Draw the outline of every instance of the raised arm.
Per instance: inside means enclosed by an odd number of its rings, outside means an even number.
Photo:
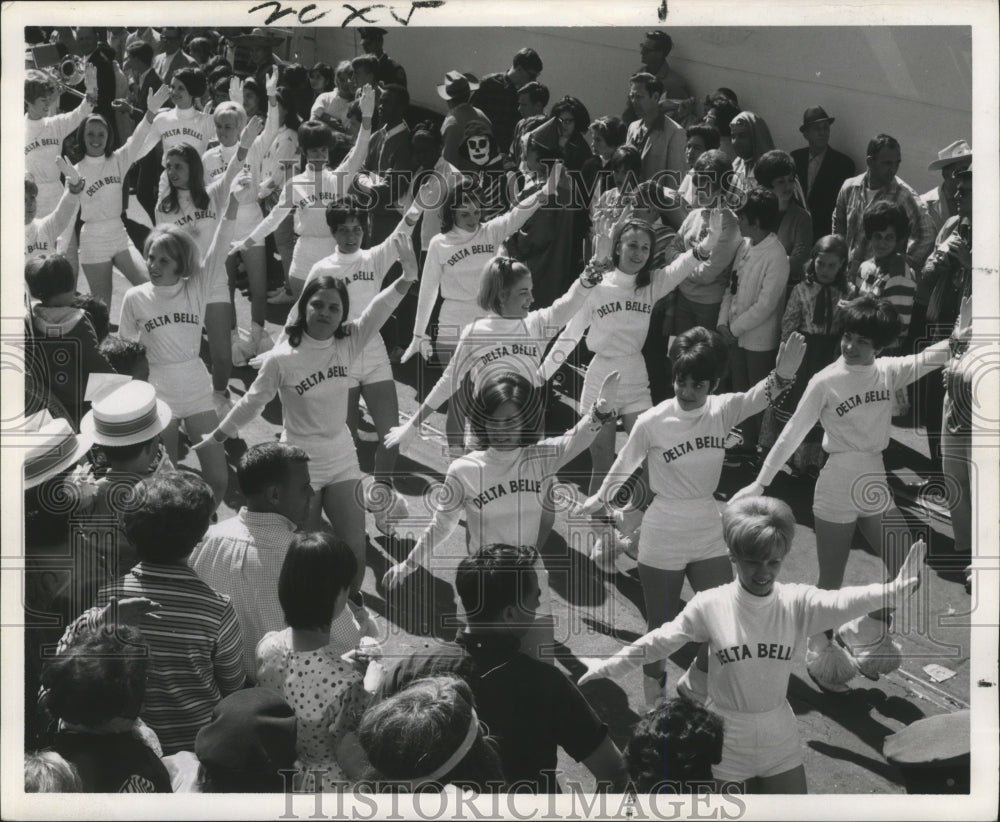
[[[620,376],[619,372],[615,371],[607,375],[603,383],[597,400],[590,410],[586,410],[577,424],[564,435],[554,442],[550,440],[545,442],[557,445],[561,452],[555,461],[555,469],[561,468],[588,449],[604,425],[615,422],[618,415],[616,406]]]
[[[355,323],[359,346],[363,347],[379,330],[388,319],[417,278],[418,266],[410,235],[393,235],[403,269],[402,276],[380,292]]]
[[[786,391],[794,384],[796,375],[806,350],[805,337],[795,331],[788,339],[780,344],[774,370],[746,392],[730,395],[731,403],[726,409],[725,425],[731,427],[743,420],[764,410],[768,404]]]
[[[540,376],[545,383],[557,372],[563,363],[579,343],[590,323],[590,313],[585,306],[575,314],[553,344],[539,369]]]
[[[512,205],[510,210],[491,219],[484,224],[483,229],[486,237],[495,245],[500,244],[524,225],[543,203],[547,199],[555,194],[558,185],[561,178],[563,166],[561,162],[555,162],[545,186],[526,198]]]
[[[362,92],[360,103],[362,118],[361,128],[354,145],[344,160],[332,173],[336,200],[345,195],[362,167],[366,156],[371,135],[372,115],[374,111],[374,91],[371,87],[366,85]]]
[[[427,338],[426,331],[439,291],[442,273],[442,264],[440,256],[440,245],[443,235],[437,235],[430,243],[420,279],[417,308],[414,326],[414,341],[409,348],[414,349],[421,341]],[[412,356],[413,351],[408,350],[408,354]]]
[[[115,153],[121,157],[125,168],[129,168],[140,157],[139,150],[144,146],[152,131],[152,124],[157,114],[170,95],[170,86],[161,85],[156,91],[149,89],[147,96],[147,110],[124,145],[119,148]]]

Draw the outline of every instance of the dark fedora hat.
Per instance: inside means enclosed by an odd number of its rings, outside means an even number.
[[[468,92],[476,91],[479,87],[478,79],[470,73],[465,73],[457,71],[448,71],[445,76],[445,82],[437,86],[437,91],[440,97],[445,100],[451,100]]]
[[[806,109],[803,115],[803,122],[799,130],[802,132],[811,125],[817,123],[824,122],[835,123],[835,118],[828,116],[824,109],[820,106],[813,106]]]

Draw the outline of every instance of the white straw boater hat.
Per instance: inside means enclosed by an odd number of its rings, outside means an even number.
[[[69,422],[65,419],[54,419],[47,410],[42,410],[28,418],[25,423],[23,437],[27,444],[24,462],[24,490],[31,489],[67,470],[76,464],[90,448],[92,442],[89,436],[85,434],[77,435]]]
[[[124,446],[135,445],[151,439],[165,429],[171,418],[171,410],[165,402],[157,398],[155,388],[147,382],[130,380],[93,401],[91,410],[81,420],[81,433],[91,437],[94,444],[110,446]]]

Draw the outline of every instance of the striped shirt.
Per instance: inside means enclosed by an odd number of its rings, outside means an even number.
[[[151,650],[145,697],[140,716],[157,733],[165,755],[193,749],[197,731],[211,720],[212,710],[222,697],[240,689],[244,683],[242,634],[234,609],[228,597],[214,591],[187,566],[140,562],[119,582],[100,591],[97,605],[103,607],[111,597],[146,597],[160,604],[157,617],[144,619],[140,627]]]
[[[880,260],[873,259],[864,261],[860,266],[858,285],[858,294],[888,300],[894,307],[901,322],[900,340],[905,338],[908,332],[916,289],[915,279],[902,254],[897,253],[888,258]],[[890,349],[895,350],[894,344]]]

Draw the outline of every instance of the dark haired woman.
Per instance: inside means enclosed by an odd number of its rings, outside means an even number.
[[[357,571],[351,585],[352,593],[360,590],[365,568],[365,513],[358,487],[361,475],[346,418],[352,366],[395,308],[417,276],[417,264],[409,238],[398,235],[397,247],[404,274],[377,296],[354,323],[345,323],[350,307],[346,282],[324,275],[308,283],[294,313],[286,324],[287,340],[280,342],[264,357],[261,369],[254,383],[207,440],[223,442],[260,415],[266,405],[277,393],[282,400],[284,428],[281,439],[304,449],[310,455],[310,476],[316,490],[311,517],[313,527],[319,526],[322,508],[339,537],[351,547],[357,561]]]

